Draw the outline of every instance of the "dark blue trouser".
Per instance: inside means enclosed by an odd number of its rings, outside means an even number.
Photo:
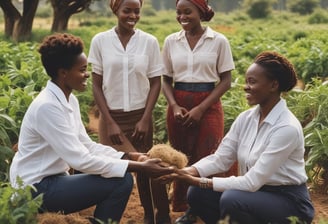
[[[303,223],[311,223],[314,215],[314,209],[312,205],[308,191],[305,184],[298,186],[293,186],[290,188],[268,187],[264,187],[255,192],[250,192],[238,190],[227,190],[223,192],[216,192],[210,189],[203,189],[193,186],[189,187],[187,195],[191,213],[198,216],[207,224],[216,224],[220,220],[227,218],[231,223],[246,224],[283,224],[291,223],[288,217],[296,217]]]
[[[43,199],[42,210],[53,212],[62,212],[65,214],[76,212],[90,207],[96,205],[96,208],[93,217],[107,223],[108,220],[119,222],[124,211],[133,187],[133,179],[131,174],[127,173],[123,178],[105,178],[98,175],[81,174],[69,175],[57,175],[46,177],[40,183],[33,185],[37,188],[37,193],[32,193],[35,198],[38,194],[43,193]]]

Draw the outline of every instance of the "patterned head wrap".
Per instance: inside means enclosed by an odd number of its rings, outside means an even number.
[[[109,4],[111,9],[114,14],[116,13],[120,6],[123,2],[125,0],[110,0],[110,3]],[[142,6],[143,0],[138,0],[140,1],[140,5]]]
[[[210,21],[213,17],[215,13],[214,12],[212,8],[208,4],[208,0],[187,0],[189,1],[193,4],[200,10],[202,15],[201,16],[203,21]],[[177,3],[181,0],[176,0],[176,4],[179,4]]]

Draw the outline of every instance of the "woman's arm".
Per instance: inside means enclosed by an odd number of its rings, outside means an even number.
[[[152,113],[158,98],[160,92],[161,86],[161,78],[162,77],[158,76],[157,77],[149,78],[150,86],[150,88],[147,99],[144,113],[140,121],[136,124],[135,131],[132,136],[135,140],[139,140],[152,133],[149,133],[149,125],[151,121],[152,123]]]
[[[108,108],[104,94],[102,90],[103,76],[93,72],[92,74],[93,88],[93,93],[95,100],[96,103],[101,113],[102,117],[102,118],[106,123],[108,127],[109,137],[110,137],[113,144],[118,144],[118,145],[122,144],[122,140],[120,136],[121,131],[119,127],[111,116],[109,112],[109,108]]]

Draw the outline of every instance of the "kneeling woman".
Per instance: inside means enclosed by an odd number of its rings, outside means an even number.
[[[176,178],[185,181],[192,185],[188,190],[188,201],[191,213],[197,215],[208,224],[213,224],[228,216],[231,223],[247,224],[290,223],[289,217],[297,217],[301,223],[311,223],[314,215],[314,209],[306,186],[307,176],[305,171],[304,152],[304,137],[300,123],[288,108],[285,100],[281,98],[281,93],[291,90],[296,84],[297,78],[292,64],[284,57],[274,52],[262,52],[256,57],[254,62],[248,69],[246,73],[246,84],[244,88],[248,103],[254,107],[240,114],[225,137],[215,153],[206,157],[189,167],[176,171],[176,174],[162,177],[162,180]],[[235,161],[239,162],[240,176],[221,177],[207,178],[215,173],[227,171]],[[190,223],[187,218],[189,214],[186,214],[186,223]]]

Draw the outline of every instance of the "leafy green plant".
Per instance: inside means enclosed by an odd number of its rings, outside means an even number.
[[[328,109],[328,100],[327,96],[328,92],[328,83],[323,82],[319,79],[313,79],[312,84],[307,84],[304,91],[295,92],[288,97],[288,103],[292,111],[299,119],[304,127],[303,130],[305,138],[305,145],[307,150],[306,155],[306,169],[309,177],[315,188],[319,191],[327,193],[328,191],[328,115],[326,112]]]
[[[36,224],[37,222],[36,215],[37,217],[38,210],[41,205],[42,201],[42,194],[33,199],[31,194],[32,186],[23,186],[22,180],[18,179],[19,186],[16,188],[11,187],[9,183],[1,183],[0,192],[0,223],[13,224]]]
[[[167,104],[165,96],[162,94],[160,94],[158,100],[156,104],[153,112],[154,122],[154,143],[157,144],[162,143],[166,143],[168,140],[166,121],[166,118]]]

